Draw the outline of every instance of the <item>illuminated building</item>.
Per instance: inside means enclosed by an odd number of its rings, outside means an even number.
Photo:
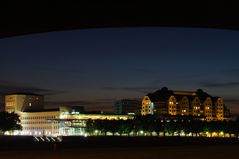
[[[224,106],[223,99],[218,97],[219,98],[214,98],[215,106],[215,110],[217,119],[219,120],[223,120],[224,118]]]
[[[203,114],[202,107],[200,101],[200,100],[197,96],[194,98],[193,99],[191,102],[191,110],[190,108],[191,112],[191,115],[194,116],[202,116]]]
[[[153,109],[154,111],[154,106],[153,102],[151,102],[148,96],[144,96],[143,100],[142,101],[142,107],[141,114],[144,115],[150,114],[153,115],[154,114]]]
[[[143,97],[142,104],[141,115],[156,114],[162,115],[183,116],[189,116],[202,117],[206,120],[208,121],[217,120],[223,120],[229,118],[230,113],[228,109],[223,102],[223,99],[220,97],[214,97],[201,90],[198,90],[194,92],[188,91],[175,91],[169,90],[165,87],[161,88],[163,89],[157,91],[153,93],[150,93]]]
[[[10,112],[14,112],[19,113],[17,112],[31,111],[35,111],[42,110],[44,105],[44,98],[42,95],[26,93],[16,93],[14,94],[10,94],[5,96],[5,111]]]
[[[86,126],[86,121],[89,120],[124,120],[133,119],[134,117],[134,115],[122,115],[104,114],[92,114],[76,111],[71,112],[71,108],[61,107],[60,108],[60,114],[59,119],[52,120],[54,123],[54,121],[59,123],[60,125],[59,131],[59,135],[64,135],[62,136],[69,135],[83,135],[84,133],[84,129]]]
[[[168,100],[168,114],[171,115],[177,115],[177,110],[178,108],[177,107],[178,103],[177,105],[177,101],[175,97],[176,96],[170,96]]]
[[[51,110],[46,110],[39,112],[22,112],[20,113],[20,117],[22,129],[23,130],[19,133],[22,135],[27,135],[42,136],[42,135],[49,136],[47,135],[51,136],[59,134],[59,122],[55,121],[51,122],[49,122],[50,120],[59,118],[59,110],[55,109]]]
[[[213,103],[211,97],[207,97],[204,101],[203,103],[204,111],[204,115],[206,119],[206,120],[210,121],[208,120],[213,120]]]
[[[131,113],[136,114],[140,114],[140,105],[141,107],[140,100],[138,99],[120,99],[122,100],[118,100],[114,102],[114,114],[127,114]]]
[[[44,99],[42,95],[30,94],[26,94],[23,93],[19,94],[13,94],[5,96],[5,110],[8,112],[13,112],[17,113],[20,117],[22,129],[23,130],[14,132],[14,134],[19,135],[44,136],[43,135],[47,136],[70,135],[83,135],[85,126],[87,120],[122,120],[133,119],[135,115],[124,115],[102,114],[89,114],[84,111],[84,107],[80,106],[61,106],[57,109],[43,109]]]
[[[15,94],[10,94],[5,96],[5,111],[9,112],[13,112],[17,113],[20,117],[22,129],[22,131],[18,132],[18,134],[25,135],[50,135],[57,134],[58,132],[59,124],[55,122],[51,123],[47,119],[58,118],[59,116],[59,112],[56,108],[56,110],[44,110],[44,96],[36,94],[28,93],[13,93]]]

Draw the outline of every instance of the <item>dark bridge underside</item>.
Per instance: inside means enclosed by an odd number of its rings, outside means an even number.
[[[99,28],[110,27],[124,27],[147,26],[159,26],[182,27],[214,28],[225,29],[239,29],[239,10],[236,5],[225,3],[201,3],[193,1],[191,4],[179,2],[176,3],[168,1],[167,4],[163,3],[159,4],[153,4],[149,2],[138,4],[130,3],[132,4],[114,3],[105,5],[101,3],[87,4],[61,3],[56,1],[56,4],[50,4],[36,3],[27,5],[22,3],[14,4],[2,5],[0,9],[0,38],[36,33],[77,29]]]

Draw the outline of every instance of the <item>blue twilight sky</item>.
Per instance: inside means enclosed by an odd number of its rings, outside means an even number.
[[[106,111],[110,111],[114,100],[122,98],[139,98],[164,86],[174,90],[186,90],[193,91],[200,88],[212,95],[223,97],[228,107],[235,113],[239,113],[239,31],[210,29],[180,28],[148,27],[144,28],[139,27],[137,28],[118,28],[78,30],[46,33],[0,39],[0,91],[1,99],[0,103],[3,103],[3,94],[18,91],[26,91],[36,93],[45,94],[46,106],[52,107],[62,104],[84,105],[89,109],[102,109]]]

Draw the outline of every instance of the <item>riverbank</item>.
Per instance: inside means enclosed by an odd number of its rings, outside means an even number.
[[[54,151],[52,150],[24,150],[18,151],[20,150],[6,151],[0,151],[1,158],[8,159],[43,159],[41,158],[48,159],[64,159],[69,158],[92,159],[130,159],[134,158],[139,159],[161,159],[165,158],[170,159],[215,159],[223,159],[227,158],[232,159],[237,159],[238,155],[239,145],[218,145],[204,146],[200,145],[172,146],[161,146],[153,147],[155,146],[143,147],[137,146],[139,147],[96,147],[92,148],[88,147],[77,147],[69,149],[59,149]]]
[[[104,148],[115,147],[150,147],[173,146],[209,146],[220,145],[224,146],[233,145],[239,145],[239,139],[235,138],[220,138],[198,137],[129,137],[109,136],[105,137],[99,136],[91,136],[87,137],[77,136],[70,136],[62,137],[62,142],[39,142],[35,141],[33,137],[29,136],[0,136],[0,151],[17,150],[48,150],[57,149],[62,150],[76,148],[99,148],[106,147]]]

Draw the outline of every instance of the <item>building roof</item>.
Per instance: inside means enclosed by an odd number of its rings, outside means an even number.
[[[217,97],[212,97],[212,101],[215,102],[221,97],[215,96]]]
[[[211,97],[212,99],[212,96],[200,89],[198,89],[196,93],[200,100],[203,101],[208,97]]]
[[[189,101],[193,100],[196,96],[197,97],[202,101],[203,101],[208,97],[210,97],[214,99],[215,100],[219,98],[217,97],[213,97],[207,93],[200,89],[199,89],[196,91],[174,91],[170,90],[166,87],[164,87],[152,93],[148,93],[147,95],[150,99],[152,102],[161,101],[166,101],[168,100],[170,96],[176,96],[174,97],[178,100],[181,100],[185,95],[189,100]]]
[[[6,95],[29,95],[38,96],[42,96],[44,95],[34,93],[26,92],[12,92],[14,93],[9,93]]]
[[[168,89],[167,87],[163,87],[162,89],[155,91],[157,92],[147,94],[147,95],[150,99],[152,102],[159,101],[164,101],[168,100],[168,99],[172,94],[173,96],[173,91],[169,90]]]
[[[59,108],[54,108],[56,109],[43,109],[35,110],[23,111],[26,112],[48,112],[59,111]]]
[[[176,95],[185,95],[188,96],[186,95],[192,96],[196,96],[196,92],[194,91],[174,91],[172,92]]]

